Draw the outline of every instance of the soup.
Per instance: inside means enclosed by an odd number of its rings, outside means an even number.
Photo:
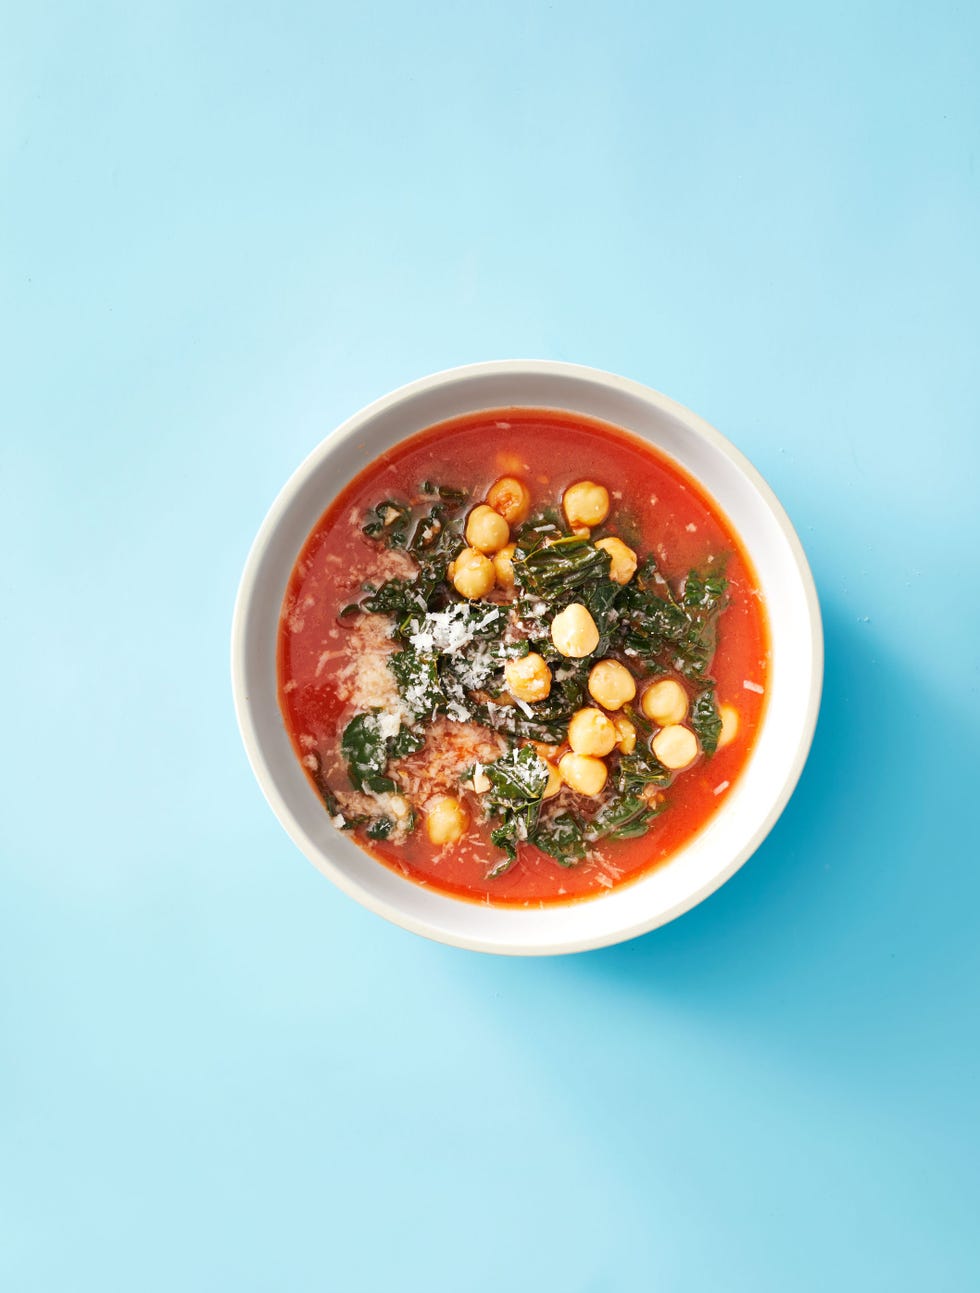
[[[765,613],[752,567],[729,523],[689,476],[643,441],[618,428],[554,410],[504,409],[475,413],[422,431],[381,456],[340,492],[313,529],[294,567],[284,599],[278,642],[279,701],[293,747],[332,821],[376,861],[447,894],[493,904],[536,906],[602,894],[664,863],[720,810],[747,763],[764,709],[770,663]]]

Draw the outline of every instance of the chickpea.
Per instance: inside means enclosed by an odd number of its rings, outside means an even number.
[[[637,737],[635,725],[623,715],[616,714],[612,719],[618,738],[617,748],[621,754],[631,754],[635,749]]]
[[[614,582],[623,585],[629,582],[637,568],[637,558],[636,553],[617,537],[610,536],[598,540],[595,546],[608,553],[611,559],[610,572],[610,577]]]
[[[611,720],[599,710],[593,707],[586,707],[573,714],[568,727],[568,741],[575,754],[602,756],[609,754],[617,744],[617,735],[615,727]]]
[[[486,504],[480,504],[471,511],[467,520],[465,535],[467,543],[472,547],[486,554],[492,554],[500,550],[509,542],[510,532],[508,524],[500,514]]]
[[[508,688],[516,699],[531,703],[543,700],[550,694],[552,679],[550,670],[544,659],[538,653],[532,652],[525,657],[507,660],[503,668]]]
[[[457,557],[451,567],[451,577],[454,587],[460,595],[469,599],[474,599],[482,597],[493,589],[495,581],[494,565],[487,556],[473,548],[466,548]]]
[[[548,770],[548,780],[542,797],[546,800],[552,798],[560,792],[562,780],[559,770],[550,760],[544,760]]]
[[[426,816],[426,828],[429,840],[435,845],[445,845],[454,843],[461,839],[469,826],[469,815],[463,804],[453,796],[439,796],[428,804]]]
[[[599,631],[588,609],[580,603],[572,603],[552,619],[551,628],[551,637],[555,647],[562,655],[572,658],[582,658],[594,651],[599,641]]]
[[[559,762],[559,773],[564,784],[577,793],[589,796],[595,796],[601,793],[605,785],[607,777],[607,768],[602,760],[593,756],[570,752],[564,755]]]
[[[608,710],[618,710],[636,696],[636,684],[628,669],[616,660],[606,659],[598,662],[591,669],[588,681],[588,691],[597,704]]]
[[[641,703],[642,711],[647,718],[661,726],[681,723],[686,716],[688,708],[688,700],[685,690],[676,680],[667,678],[653,683],[644,691]]]
[[[699,752],[698,742],[693,732],[688,727],[672,724],[662,728],[653,739],[652,744],[653,753],[664,766],[673,771],[680,771],[694,762]]]
[[[728,745],[737,736],[739,725],[739,715],[737,709],[729,705],[721,705],[719,711],[721,722],[721,729],[718,740],[717,749],[721,749]]]
[[[493,562],[496,578],[496,582],[499,587],[506,589],[513,588],[515,581],[513,567],[513,557],[517,544],[509,543],[494,555]]]
[[[589,480],[576,482],[565,490],[562,501],[563,510],[570,526],[595,526],[601,524],[609,516],[610,500],[608,490],[603,486]]]
[[[530,492],[521,480],[512,476],[502,476],[492,485],[487,495],[487,503],[512,526],[521,524],[527,517],[530,511],[531,497]]]

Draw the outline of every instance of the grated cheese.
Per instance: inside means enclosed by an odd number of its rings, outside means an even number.
[[[764,688],[760,685],[754,682],[747,680],[743,680],[743,689],[759,694],[764,694]]]
[[[494,605],[481,620],[469,623],[468,603],[456,603],[443,611],[427,613],[417,631],[409,636],[409,642],[416,651],[425,654],[447,653],[454,654],[474,640],[478,632],[500,617],[500,609]]]

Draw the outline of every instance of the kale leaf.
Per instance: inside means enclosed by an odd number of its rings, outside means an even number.
[[[684,595],[684,606],[689,609],[710,613],[720,610],[727,588],[727,580],[721,575],[701,576],[697,571],[691,570],[685,580]]]
[[[380,840],[387,839],[390,835],[394,827],[394,823],[390,817],[386,815],[381,815],[370,822],[365,831],[368,838],[375,840]]]
[[[669,786],[672,778],[669,770],[656,758],[651,749],[638,742],[633,752],[621,756],[615,775],[616,779],[616,788],[621,796],[636,795],[648,786],[663,787]]]
[[[533,835],[532,842],[536,847],[550,856],[563,867],[573,867],[583,860],[587,851],[582,824],[574,814],[566,811],[555,815],[547,821],[540,824]]]
[[[368,512],[362,528],[363,533],[369,537],[382,540],[388,548],[402,548],[406,546],[407,536],[412,510],[408,503],[397,499],[385,499]]]
[[[341,752],[347,766],[348,776],[353,787],[359,791],[371,791],[375,793],[393,792],[397,789],[396,782],[384,775],[389,759],[388,742],[381,733],[378,718],[379,710],[357,714],[346,726],[341,739]]]
[[[419,486],[419,493],[425,496],[432,497],[436,496],[447,501],[464,502],[470,495],[466,489],[450,486],[436,484],[426,479]]]
[[[691,708],[690,719],[691,726],[697,736],[705,754],[710,755],[716,752],[722,725],[721,717],[716,702],[714,686],[709,686],[700,692],[695,699]]]
[[[661,803],[651,803],[637,795],[628,794],[608,800],[601,808],[588,827],[587,836],[591,843],[607,838],[627,839],[640,837],[646,833],[652,821],[665,806]]]
[[[391,614],[404,625],[413,615],[425,614],[426,601],[416,579],[393,578],[384,582],[376,589],[372,586],[366,586],[367,596],[360,602],[360,609],[372,613]]]
[[[491,843],[503,850],[511,863],[516,859],[518,844],[531,838],[537,825],[542,799],[549,775],[547,766],[531,746],[519,748],[514,747],[494,763],[486,765],[484,772],[490,782],[490,788],[485,794],[484,801],[492,818],[500,822],[491,832]],[[490,877],[501,874],[508,868],[499,863],[489,872]]]
[[[418,719],[436,712],[445,706],[446,698],[439,679],[437,655],[419,653],[413,647],[408,647],[387,657],[387,665],[395,677],[401,698],[414,717]]]
[[[538,536],[526,548],[522,541],[515,550],[513,561],[515,582],[519,588],[552,604],[552,610],[576,598],[577,590],[608,575],[611,562],[609,555],[589,540],[572,535],[563,536],[546,542]]]
[[[540,800],[546,788],[549,774],[545,763],[530,745],[519,748],[513,748],[495,762],[486,766],[484,771],[492,786],[487,793],[487,802],[496,807],[505,808],[521,806],[528,802]]]
[[[701,576],[695,571],[690,571],[685,581],[683,598],[679,603],[671,593],[669,586],[657,573],[655,563],[645,562],[643,574],[636,585],[627,587],[621,600],[619,622],[622,646],[627,655],[637,656],[648,668],[663,672],[675,670],[691,680],[702,680],[706,675],[715,651],[718,615],[723,610],[727,581],[722,575]],[[660,592],[653,592],[651,585],[658,587]]]

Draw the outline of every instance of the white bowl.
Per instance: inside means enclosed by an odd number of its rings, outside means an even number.
[[[478,364],[439,373],[412,383],[366,407],[328,436],[295,472],[272,505],[248,556],[235,607],[232,641],[232,679],[237,716],[246,751],[262,790],[286,831],[316,867],[361,904],[405,928],[446,943],[488,952],[523,955],[564,953],[608,945],[642,934],[686,912],[725,882],[761,843],[788,801],[806,761],[818,713],[823,667],[822,625],[813,580],[798,537],[773,492],[744,456],[711,426],[679,404],[636,382],[581,366],[545,361],[509,361]],[[416,884],[375,861],[334,828],[294,754],[277,702],[276,648],[280,606],[294,562],[311,529],[340,489],[383,451],[432,424],[478,410],[510,406],[566,409],[620,426],[651,442],[695,477],[731,521],[755,565],[769,615],[772,651],[768,704],[754,750],[735,788],[712,821],[671,859],[638,880],[593,898],[531,910],[489,906],[450,897]]]

